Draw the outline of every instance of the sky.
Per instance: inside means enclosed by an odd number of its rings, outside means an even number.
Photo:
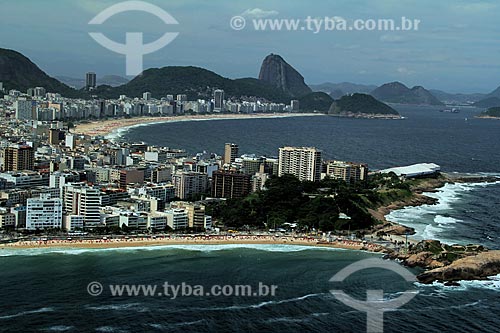
[[[87,71],[94,71],[100,76],[111,74],[125,76],[125,56],[113,52],[101,46],[89,36],[89,32],[101,32],[116,42],[124,43],[126,32],[143,32],[145,42],[153,42],[167,32],[179,32],[178,38],[159,51],[144,56],[144,68],[184,65],[204,67],[228,78],[257,77],[262,60],[270,53],[279,54],[302,74],[309,85],[327,82],[350,82],[379,85],[388,82],[399,81],[409,86],[420,85],[430,89],[439,89],[451,92],[491,92],[500,85],[500,27],[499,23],[500,1],[448,0],[240,0],[146,0],[164,9],[178,21],[179,25],[168,25],[154,15],[135,11],[115,15],[100,26],[92,26],[87,23],[108,6],[122,2],[118,0],[0,0],[0,47],[13,49],[24,54],[51,76],[83,77]],[[420,21],[419,31],[320,31],[316,33],[307,30],[291,31],[255,31],[252,19],[304,19],[309,16],[315,19],[327,17],[341,17],[349,23],[356,19],[395,19],[399,25],[402,16]],[[242,30],[232,30],[230,22],[235,15],[246,18],[247,26]]]

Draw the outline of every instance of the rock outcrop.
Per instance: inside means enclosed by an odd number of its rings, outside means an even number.
[[[417,279],[422,283],[429,284],[435,281],[444,282],[450,282],[464,280],[483,280],[491,276],[500,274],[500,251],[492,251],[488,252],[483,252],[476,255],[458,259],[449,265],[427,271],[417,276]]]
[[[262,64],[259,76],[259,79],[265,81],[287,93],[295,97],[300,97],[311,93],[313,91],[304,83],[304,77],[296,70],[284,60],[280,55],[271,54],[265,58]]]

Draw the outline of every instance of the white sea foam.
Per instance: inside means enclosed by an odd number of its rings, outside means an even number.
[[[0,320],[3,319],[8,319],[26,316],[27,315],[43,313],[51,312],[55,311],[53,308],[49,307],[46,307],[38,309],[20,312],[15,314],[7,315],[0,316]]]
[[[95,306],[91,306],[89,305],[85,307],[86,309],[98,311],[108,310],[115,311],[130,311],[141,312],[145,312],[149,311],[149,309],[141,304],[142,303],[126,303],[124,304],[114,304]]]
[[[477,189],[500,184],[500,182],[459,183],[453,184],[447,184],[433,193],[424,193],[424,195],[437,199],[438,203],[434,205],[425,205],[414,207],[408,207],[398,210],[393,211],[386,216],[387,221],[398,223],[414,228],[416,232],[412,237],[418,240],[427,239],[439,239],[443,242],[448,243],[453,243],[457,241],[444,238],[439,235],[447,229],[454,228],[454,225],[463,221],[449,216],[453,211],[453,205],[464,199],[464,195]]]
[[[99,332],[107,333],[110,332],[120,332],[118,333],[125,332],[129,332],[127,331],[116,327],[110,326],[101,326],[103,327],[99,327],[94,331]]]
[[[486,280],[470,280],[456,281],[460,286],[447,286],[443,283],[437,282],[436,281],[431,284],[427,284],[415,283],[415,285],[421,288],[436,288],[440,292],[447,292],[466,291],[472,289],[484,289],[493,291],[500,292],[500,274],[490,277]]]
[[[310,298],[325,296],[329,296],[334,297],[330,294],[318,293],[316,294],[309,294],[293,298],[275,301],[265,301],[260,303],[247,305],[235,305],[227,307],[206,308],[203,310],[212,310],[221,311],[232,310],[253,309],[257,309],[268,306],[279,305],[294,302],[298,302]]]
[[[75,331],[75,327],[73,326],[55,325],[57,326],[53,326],[43,329],[42,330],[42,331],[55,332],[62,332],[71,331]]]
[[[0,250],[0,257],[15,256],[31,256],[53,254],[73,255],[106,253],[111,252],[127,252],[150,251],[170,251],[179,250],[199,252],[213,252],[240,249],[249,249],[267,252],[281,252],[285,253],[289,252],[312,251],[350,251],[345,249],[326,247],[307,246],[299,245],[271,244],[232,244],[210,245],[196,245],[170,245],[152,246],[105,248],[44,248],[22,249],[6,249]]]

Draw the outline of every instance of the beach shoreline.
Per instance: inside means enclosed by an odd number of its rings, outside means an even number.
[[[202,235],[198,236],[193,236],[149,238],[126,239],[124,238],[112,238],[108,239],[104,237],[102,239],[70,240],[24,241],[13,243],[9,243],[0,245],[0,250],[13,249],[21,250],[32,249],[52,249],[56,248],[75,249],[111,249],[126,248],[151,247],[197,245],[290,245],[299,246],[322,247],[350,250],[365,250],[371,252],[382,252],[385,248],[377,244],[370,243],[351,240],[342,240],[328,241],[317,238],[310,237],[274,236],[207,236]]]
[[[217,114],[195,115],[170,116],[162,117],[144,117],[122,118],[117,118],[101,121],[94,121],[86,123],[77,123],[71,132],[75,134],[92,136],[93,137],[100,136],[107,137],[120,130],[124,130],[132,127],[145,126],[163,123],[189,121],[231,120],[252,119],[282,118],[295,117],[321,116],[325,114],[315,113],[255,113],[253,114]]]

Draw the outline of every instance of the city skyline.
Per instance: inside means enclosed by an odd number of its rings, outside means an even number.
[[[130,27],[130,19],[134,22],[132,30],[144,32],[146,42],[152,42],[166,31],[179,30],[179,37],[165,48],[144,58],[145,68],[179,65],[190,65],[203,67],[230,78],[257,77],[261,59],[270,52],[281,54],[304,75],[308,84],[345,81],[377,85],[399,80],[409,86],[422,85],[429,89],[439,89],[451,92],[472,92],[489,93],[500,84],[494,74],[499,66],[495,63],[500,47],[492,37],[497,31],[495,13],[498,4],[492,1],[444,1],[437,4],[429,1],[400,4],[391,0],[372,2],[362,1],[354,5],[345,1],[333,3],[320,2],[312,10],[298,1],[294,7],[283,1],[253,1],[242,3],[222,1],[215,4],[192,0],[166,2],[154,0],[148,1],[166,10],[180,22],[175,28],[167,27],[160,20],[146,13],[122,13],[102,26],[102,33],[121,43]],[[87,34],[95,28],[86,24],[99,12],[118,1],[99,1],[87,0],[70,3],[57,0],[49,4],[27,1],[24,7],[1,1],[3,9],[13,14],[5,18],[0,47],[17,50],[25,54],[51,76],[67,76],[83,78],[87,72],[96,72],[100,76],[112,74],[125,76],[124,56],[113,53],[98,44]],[[256,18],[300,19],[308,16],[316,17],[327,16],[341,16],[348,20],[359,18],[368,19],[409,17],[422,20],[419,31],[396,32],[372,31],[323,31],[316,34],[310,31],[271,31],[231,30],[229,23],[232,16],[243,15],[248,20]],[[14,17],[34,18],[27,27]],[[216,21],[211,15],[201,15],[200,12],[218,12]],[[20,28],[23,33],[23,40],[15,37]],[[220,41],[218,47],[213,47],[213,39]]]

